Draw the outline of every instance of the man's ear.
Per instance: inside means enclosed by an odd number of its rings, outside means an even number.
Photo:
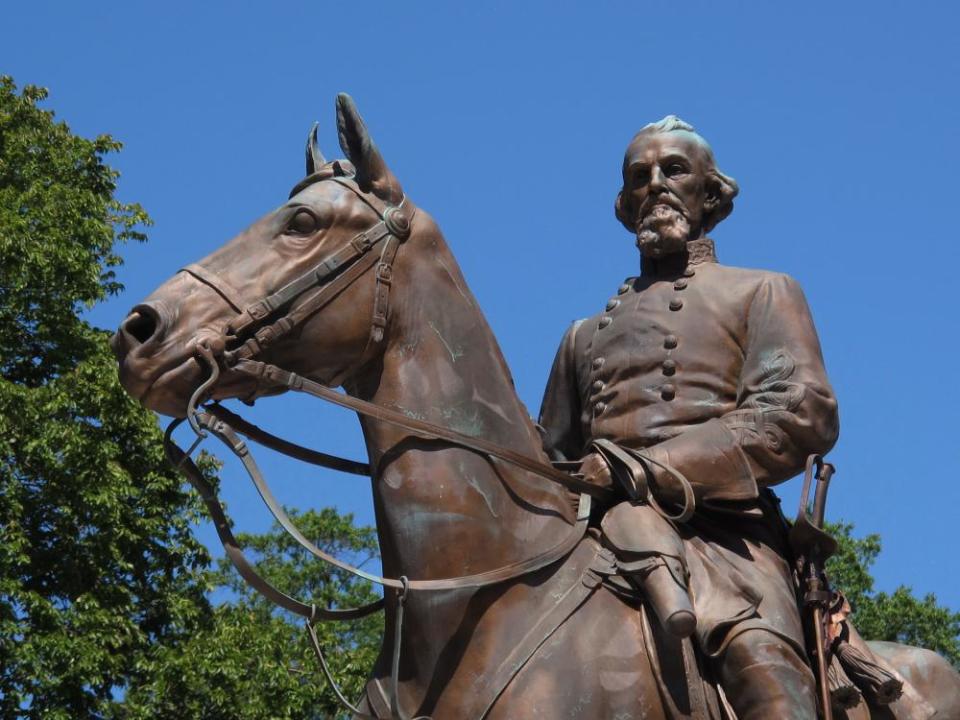
[[[618,194],[615,203],[615,216],[627,230],[632,233],[636,232],[636,226],[635,213],[629,198],[625,198],[622,189]]]
[[[709,175],[705,182],[704,215],[709,215],[715,212],[719,206],[721,189],[720,185],[717,179]]]
[[[705,180],[705,197],[702,224],[704,232],[709,232],[733,211],[733,200],[739,192],[739,187],[734,179],[717,171],[709,172]]]
[[[337,123],[339,140],[342,149],[356,169],[356,182],[362,190],[373,193],[385,201],[395,205],[403,199],[403,193],[399,182],[389,169],[371,137],[363,120],[360,115],[352,98],[344,92],[337,95]]]

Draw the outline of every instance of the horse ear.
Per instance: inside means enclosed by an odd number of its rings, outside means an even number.
[[[305,151],[306,165],[306,176],[310,176],[319,170],[319,168],[326,164],[326,160],[320,150],[318,142],[318,131],[319,123],[315,122],[308,135]]]
[[[356,168],[356,180],[361,189],[373,193],[387,202],[398,204],[403,198],[402,190],[399,182],[387,166],[382,156],[372,140],[352,98],[347,93],[340,93],[337,97],[337,122],[340,145],[343,151]]]

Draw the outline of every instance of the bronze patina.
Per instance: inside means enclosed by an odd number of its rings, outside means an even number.
[[[347,619],[385,608],[386,636],[365,693],[350,710],[356,717],[511,718],[816,718],[817,690],[798,602],[795,569],[806,569],[819,584],[808,595],[831,642],[847,642],[865,671],[885,672],[880,695],[855,703],[865,679],[834,675],[835,717],[960,717],[960,679],[938,655],[912,647],[857,642],[841,607],[827,615],[826,581],[818,575],[816,522],[791,545],[770,486],[799,472],[809,454],[827,451],[837,436],[836,408],[809,313],[797,284],[784,275],[719,266],[707,233],[730,212],[737,184],[717,170],[707,144],[674,117],[643,129],[628,149],[617,215],[636,236],[643,257],[641,275],[628,279],[597,317],[574,325],[560,347],[537,428],[517,397],[501,352],[439,229],[428,214],[414,205],[382,158],[348,95],[337,99],[339,140],[348,159],[329,162],[318,152],[314,130],[307,147],[307,174],[284,204],[205,259],[186,267],[134,309],[113,338],[124,388],[147,406],[221,438],[241,458],[271,509],[303,546],[323,560],[340,564],[304,539],[275,502],[238,432],[301,459],[371,476],[384,576],[357,573],[385,586],[385,602],[354,610],[328,610],[263,583],[237,547],[218,501],[189,458],[168,440],[169,457],[203,493],[228,553],[248,582],[312,625],[324,619]],[[231,398],[249,399],[296,390],[348,407],[359,414],[370,462],[346,461],[293,445],[247,424],[215,401]]]

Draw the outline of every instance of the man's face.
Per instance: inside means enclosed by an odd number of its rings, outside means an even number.
[[[705,150],[696,136],[686,131],[644,133],[628,147],[624,173],[624,200],[629,202],[636,215],[637,244],[643,255],[655,258],[681,251],[688,241],[701,237],[704,206],[707,197],[706,184],[707,160]]]

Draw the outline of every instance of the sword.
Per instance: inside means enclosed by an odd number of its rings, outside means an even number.
[[[788,537],[795,556],[802,559],[802,577],[804,584],[804,608],[810,612],[813,630],[820,700],[824,720],[833,720],[828,674],[829,661],[827,643],[826,625],[831,598],[831,592],[825,573],[824,562],[837,551],[837,543],[823,528],[828,487],[835,470],[834,466],[825,462],[821,455],[813,454],[808,457],[797,517]],[[812,511],[809,503],[811,486],[814,477],[816,481]]]

